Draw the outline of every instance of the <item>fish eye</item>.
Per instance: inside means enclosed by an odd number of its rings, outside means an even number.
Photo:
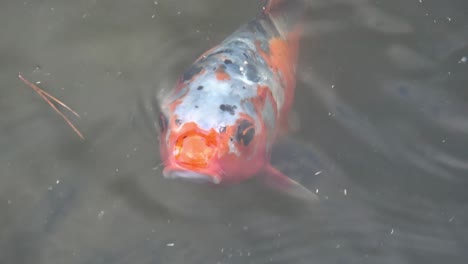
[[[250,121],[246,120],[242,120],[237,129],[237,131],[236,138],[238,142],[242,142],[244,146],[246,146],[252,141],[255,134],[255,130],[254,126]]]
[[[161,113],[159,116],[159,127],[161,132],[165,131],[167,128],[168,123],[167,119],[164,115],[164,114]]]

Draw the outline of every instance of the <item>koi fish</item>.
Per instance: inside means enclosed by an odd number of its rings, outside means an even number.
[[[180,77],[174,90],[162,100],[159,123],[160,131],[160,152],[164,166],[163,175],[167,178],[180,178],[217,184],[237,183],[255,176],[261,176],[270,186],[287,191],[305,188],[282,173],[270,164],[272,146],[286,126],[288,114],[292,105],[296,83],[295,76],[300,37],[302,30],[301,22],[305,4],[298,0],[269,0],[259,15],[252,21],[242,26],[218,45],[201,55]]]

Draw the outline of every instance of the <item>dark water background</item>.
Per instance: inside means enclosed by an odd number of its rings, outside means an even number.
[[[155,91],[170,88],[179,74],[202,52],[215,44],[255,15],[261,6],[257,1],[173,0],[147,1],[84,0],[74,1],[5,1],[0,4],[0,76],[2,91],[0,100],[0,263],[313,263],[467,263],[468,252],[468,1],[400,0],[386,1],[354,0],[310,1],[302,47],[294,114],[298,121],[298,129],[275,149],[274,161],[277,166],[312,190],[317,190],[321,201],[319,205],[309,205],[272,192],[252,182],[222,189],[162,179],[156,138],[138,103],[138,98],[143,98],[143,107],[151,118],[151,97]],[[87,139],[82,142],[57,114],[17,78],[18,71],[81,113],[82,119],[73,119]]]

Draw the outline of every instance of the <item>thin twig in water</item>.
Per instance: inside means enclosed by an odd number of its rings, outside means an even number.
[[[43,90],[36,85],[27,80],[20,74],[18,74],[19,79],[21,80],[27,85],[31,88],[49,104],[67,123],[75,132],[81,139],[85,139],[83,135],[67,117],[57,108],[53,102],[54,102],[60,105],[75,115],[75,116],[80,117],[77,113],[65,104],[53,96]]]

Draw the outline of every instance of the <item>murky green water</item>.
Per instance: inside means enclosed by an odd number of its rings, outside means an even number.
[[[200,53],[214,45],[257,13],[261,5],[254,0],[232,1],[197,0],[123,1],[98,0],[46,1],[12,1],[0,3],[0,78],[3,93],[0,97],[0,263],[352,263],[464,263],[468,257],[468,98],[468,4],[465,0],[429,1],[311,0],[302,47],[294,114],[298,120],[298,130],[275,148],[274,161],[280,168],[312,190],[316,190],[321,199],[320,205],[309,205],[272,192],[252,181],[225,189],[162,179],[156,139],[137,102],[140,97],[151,118],[151,96],[155,91],[171,88],[176,78]],[[82,116],[73,120],[87,138],[82,142],[57,114],[17,78],[18,72],[64,101]]]

